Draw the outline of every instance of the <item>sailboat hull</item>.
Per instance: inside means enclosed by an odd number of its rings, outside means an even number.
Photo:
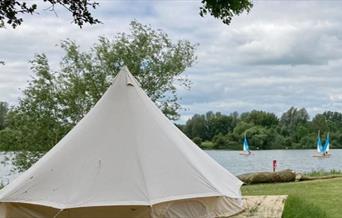
[[[317,155],[313,155],[313,157],[326,158],[328,158],[332,155],[330,154],[325,154],[327,155],[319,154],[315,154]]]
[[[246,153],[240,152],[240,155],[249,156],[253,153]]]

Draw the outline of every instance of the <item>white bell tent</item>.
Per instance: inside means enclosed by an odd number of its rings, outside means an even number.
[[[216,162],[190,140],[171,122],[164,115],[139,86],[139,84],[125,66],[115,78],[112,84],[102,97],[84,118],[54,147],[35,164],[6,187],[0,193],[0,218],[26,218],[30,217],[41,218],[104,218],[149,217],[192,218],[229,216],[242,211],[242,203],[240,189],[242,182]]]

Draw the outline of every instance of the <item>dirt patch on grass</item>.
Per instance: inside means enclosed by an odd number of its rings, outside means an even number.
[[[287,195],[269,195],[267,196],[245,196],[243,197],[244,201],[244,211],[232,217],[233,218],[267,218],[281,218],[284,208],[285,202],[287,198]]]

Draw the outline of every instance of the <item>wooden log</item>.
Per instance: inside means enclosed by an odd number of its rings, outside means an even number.
[[[296,181],[296,173],[293,171],[289,169],[277,172],[260,172],[243,174],[238,176],[238,178],[246,184],[268,183],[287,182]]]

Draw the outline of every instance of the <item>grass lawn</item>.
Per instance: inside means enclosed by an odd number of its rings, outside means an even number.
[[[337,179],[332,179],[309,181],[304,182],[269,184],[251,185],[243,186],[242,189],[243,195],[287,195],[289,196],[285,206],[283,217],[290,218],[331,218],[342,218],[342,178],[335,178]]]

